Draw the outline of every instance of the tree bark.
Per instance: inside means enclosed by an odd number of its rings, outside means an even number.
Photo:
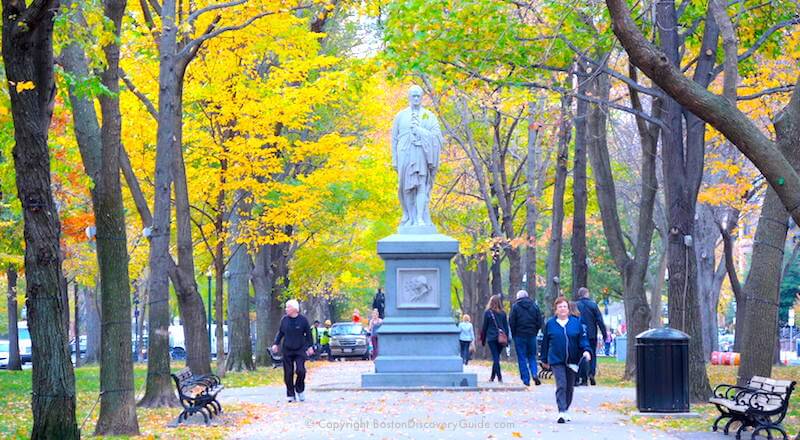
[[[73,295],[74,323],[75,345],[75,361],[74,365],[76,369],[80,367],[81,363],[80,331],[80,319],[79,296],[80,289],[79,285],[76,281],[73,285]]]
[[[718,351],[718,332],[717,309],[719,298],[719,293],[725,273],[724,259],[717,266],[716,250],[719,234],[719,230],[714,217],[713,208],[704,204],[700,204],[697,209],[695,224],[695,252],[698,263],[698,302],[700,306],[703,349],[703,354],[706,361],[710,360],[712,351]]]
[[[231,217],[231,228],[229,275],[228,288],[229,351],[226,361],[226,371],[234,371],[255,370],[252,353],[249,311],[250,298],[249,293],[250,275],[252,268],[251,260],[247,250],[247,246],[236,241],[240,230],[240,223],[244,216],[249,215],[249,204],[244,201],[244,196],[237,191],[237,199],[241,200]]]
[[[87,340],[87,349],[84,363],[95,363],[100,361],[101,341],[101,318],[98,294],[100,288],[98,280],[98,284],[94,289],[87,287],[84,288],[84,304],[86,320]]]
[[[567,169],[569,146],[572,128],[569,113],[571,98],[567,96],[562,96],[561,103],[561,112],[559,124],[558,146],[555,181],[553,196],[552,211],[551,232],[546,263],[547,278],[546,285],[546,298],[547,306],[552,314],[554,301],[560,294],[560,266],[564,212],[564,196],[566,188]]]
[[[527,191],[526,206],[526,229],[528,236],[526,248],[525,269],[526,286],[531,298],[536,298],[537,290],[536,279],[537,247],[537,234],[536,227],[539,215],[538,204],[540,195],[538,190],[537,177],[539,152],[538,147],[540,126],[536,120],[536,113],[543,103],[540,98],[539,103],[529,102],[529,107],[527,149],[526,176]]]
[[[119,174],[119,157],[121,149],[121,116],[119,106],[119,69],[121,22],[126,6],[125,0],[104,0],[104,14],[114,26],[115,39],[103,48],[108,67],[99,75],[104,86],[110,93],[99,96],[103,124],[100,126],[95,112],[93,98],[77,91],[78,84],[74,83],[70,86],[69,94],[72,105],[77,138],[86,173],[93,180],[92,201],[96,226],[97,257],[101,283],[100,295],[103,320],[101,324],[101,393],[99,418],[95,430],[95,435],[138,435],[139,431],[135,408],[135,396],[132,364],[130,319],[131,311],[125,218]],[[89,79],[86,57],[78,43],[71,43],[62,52],[65,69],[82,82]],[[79,9],[74,18],[79,26],[86,24]],[[64,5],[69,11],[73,1],[67,0]]]
[[[588,140],[587,133],[587,122],[588,102],[582,99],[578,99],[576,105],[576,113],[574,117],[575,135],[575,151],[573,173],[573,217],[571,243],[572,257],[572,297],[577,300],[577,292],[580,287],[588,287],[588,272],[586,240],[586,211],[588,198],[587,193],[587,158],[586,145]],[[577,76],[578,90],[579,95],[587,95],[588,84],[586,80],[586,68],[582,62],[578,62]]]
[[[10,263],[6,269],[7,283],[8,330],[9,347],[7,370],[22,370],[22,365],[20,355],[19,346],[17,296],[17,268]]]
[[[695,204],[703,167],[704,144],[688,134],[686,144],[683,138],[683,109],[673,98],[667,97],[661,101],[666,129],[661,131],[663,168],[668,224],[669,318],[670,326],[689,334],[689,392],[691,402],[706,402],[711,393],[703,354],[702,331],[697,293],[697,259],[693,249]],[[677,15],[674,3],[658,3],[656,9],[661,48],[665,53],[667,59],[673,66],[679,64],[679,37],[677,31]],[[693,130],[693,122],[687,118],[687,131]]]
[[[644,287],[654,227],[653,212],[658,184],[656,176],[656,162],[658,126],[648,125],[641,117],[636,120],[641,142],[642,157],[641,172],[642,179],[640,208],[638,214],[637,237],[633,258],[627,253],[618,212],[616,193],[608,149],[606,132],[608,107],[591,103],[588,114],[588,151],[594,176],[596,190],[605,236],[615,264],[622,277],[624,286],[623,299],[629,338],[648,329],[650,318],[650,309],[648,305]],[[607,74],[599,74],[593,87],[593,95],[608,101],[610,86]],[[629,380],[635,377],[636,369],[635,344],[631,343],[628,347],[624,377]],[[642,106],[637,93],[631,88],[630,92],[632,107],[641,111]],[[635,70],[631,69],[631,77],[636,79]],[[653,115],[659,116],[657,107]]]
[[[183,74],[183,68],[177,56],[177,27],[175,22],[176,12],[175,0],[164,0],[162,8],[162,29],[159,47],[160,61],[159,84],[159,116],[157,134],[153,221],[150,242],[149,266],[150,270],[149,287],[150,297],[148,315],[148,370],[145,394],[138,406],[147,407],[169,407],[178,405],[170,378],[170,363],[168,329],[170,323],[168,270],[172,261],[169,252],[171,229],[171,184],[177,137],[176,130],[180,123],[180,80]]]
[[[662,295],[664,282],[666,275],[667,268],[666,249],[663,249],[659,259],[659,263],[656,275],[657,278],[653,284],[651,295],[650,307],[651,311],[651,319],[650,328],[659,328],[663,326],[662,315]],[[661,239],[664,240],[663,234]]]
[[[734,352],[741,353],[743,346],[744,325],[746,317],[746,306],[747,308],[746,298],[738,277],[733,256],[733,240],[731,236],[731,231],[735,228],[729,225],[728,228],[722,227],[720,228],[723,239],[724,254],[726,270],[734,295],[736,303],[735,319]]]
[[[2,32],[2,51],[11,104],[15,143],[13,151],[17,190],[23,213],[25,250],[26,304],[29,329],[32,343],[32,410],[33,416],[32,439],[78,439],[80,434],[76,421],[75,379],[68,343],[68,298],[62,270],[59,216],[52,196],[48,142],[48,130],[51,120],[55,91],[53,72],[53,23],[58,4],[57,0],[39,1],[30,3],[8,0],[2,0],[3,25]],[[24,85],[34,86],[26,90]]]
[[[275,335],[269,332],[271,300],[272,286],[273,282],[271,254],[269,245],[263,245],[259,250],[255,258],[252,274],[252,282],[255,295],[256,315],[256,366],[271,366],[271,359],[268,352],[272,344]]]
[[[177,233],[178,261],[178,275],[179,283],[175,286],[179,305],[179,311],[184,332],[187,356],[187,365],[194,374],[202,375],[211,374],[211,353],[207,333],[208,332],[206,310],[195,279],[195,268],[193,254],[193,244],[191,230],[191,217],[186,174],[182,148],[182,130],[179,126],[175,128],[173,175]],[[183,81],[181,76],[178,81],[177,113],[176,119],[180,125],[182,121],[182,103]]]
[[[766,193],[754,240],[754,245],[751,268],[744,289],[747,304],[745,317],[743,347],[753,347],[743,350],[738,376],[738,382],[743,385],[754,375],[770,376],[772,367],[772,353],[755,347],[769,347],[773,343],[778,322],[779,294],[783,257],[789,216],[785,207],[775,191],[770,188]],[[776,117],[774,123],[778,147],[795,169],[800,168],[800,151],[796,148],[800,143],[800,91],[796,88],[788,105]]]

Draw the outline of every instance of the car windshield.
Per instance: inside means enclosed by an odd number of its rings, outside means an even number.
[[[361,325],[357,324],[353,324],[351,325],[347,325],[333,326],[331,330],[331,336],[354,335],[358,335],[362,334],[363,329]]]
[[[19,339],[22,340],[29,340],[30,338],[29,330],[26,328],[19,328]]]

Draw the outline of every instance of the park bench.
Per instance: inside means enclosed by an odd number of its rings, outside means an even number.
[[[749,427],[753,427],[752,438],[756,438],[761,432],[765,433],[769,439],[773,438],[772,431],[780,432],[784,440],[790,440],[781,424],[786,415],[791,395],[796,382],[787,380],[778,380],[757,376],[753,376],[745,387],[726,384],[718,385],[714,391],[714,395],[709,401],[717,407],[721,414],[713,423],[712,430],[717,431],[722,420],[729,419],[724,427],[724,433],[727,435],[732,424],[739,421],[740,426],[736,434],[737,440],[741,438],[741,433]]]
[[[218,393],[224,388],[219,377],[213,374],[197,376],[192,374],[191,370],[187,367],[171,375],[175,382],[180,402],[184,409],[179,415],[177,419],[178,424],[197,413],[202,414],[206,425],[209,424],[210,419],[222,412],[222,408],[217,399]]]

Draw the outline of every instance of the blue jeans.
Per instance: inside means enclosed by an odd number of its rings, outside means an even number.
[[[515,336],[513,338],[516,351],[521,380],[526,385],[530,385],[530,381],[532,377],[536,378],[538,373],[537,362],[537,355],[536,336]]]
[[[467,365],[470,359],[470,353],[469,349],[471,342],[472,341],[466,341],[460,340],[460,351],[461,355],[464,365]]]
[[[502,382],[502,377],[500,363],[500,356],[501,348],[496,340],[491,340],[486,342],[489,346],[491,353],[493,362],[492,369],[491,377],[490,381],[497,377]]]

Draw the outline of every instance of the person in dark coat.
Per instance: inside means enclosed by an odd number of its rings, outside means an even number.
[[[284,378],[287,391],[287,402],[293,402],[297,399],[305,401],[305,360],[313,354],[313,342],[311,328],[307,319],[299,313],[299,303],[295,300],[288,300],[285,307],[286,315],[282,319],[271,350],[276,354],[281,349],[283,358]],[[298,377],[294,378],[295,372]]]
[[[372,308],[378,310],[380,319],[384,319],[385,303],[385,296],[381,288],[379,288],[373,300],[372,304]]]
[[[547,321],[543,329],[542,351],[540,356],[544,368],[551,368],[556,382],[556,399],[559,412],[557,422],[562,423],[572,420],[568,412],[572,402],[576,374],[578,370],[578,364],[583,360],[588,361],[592,358],[586,333],[580,319],[570,314],[569,303],[563,296],[556,299],[554,305],[555,315]]]
[[[509,334],[509,328],[506,314],[501,307],[500,295],[492,295],[488,303],[484,314],[481,335],[481,342],[483,346],[488,344],[492,355],[493,362],[490,382],[497,378],[499,382],[502,382],[502,377],[500,363],[500,356],[501,350],[506,346],[499,342],[499,336],[502,331],[507,338]]]
[[[583,368],[579,380],[579,385],[587,385],[587,381],[592,385],[596,385],[595,375],[596,373],[596,349],[598,342],[598,335],[602,336],[605,341],[608,337],[602,314],[596,302],[591,299],[589,289],[585,287],[581,287],[578,291],[578,299],[576,302],[580,314],[581,320],[586,327],[586,329],[592,356],[591,361],[587,363],[587,368]]]
[[[530,386],[531,377],[537,386],[541,384],[538,377],[537,358],[537,337],[542,325],[542,316],[539,308],[524,289],[516,293],[517,300],[512,307],[509,319],[511,333],[516,351],[521,380],[526,386]]]

